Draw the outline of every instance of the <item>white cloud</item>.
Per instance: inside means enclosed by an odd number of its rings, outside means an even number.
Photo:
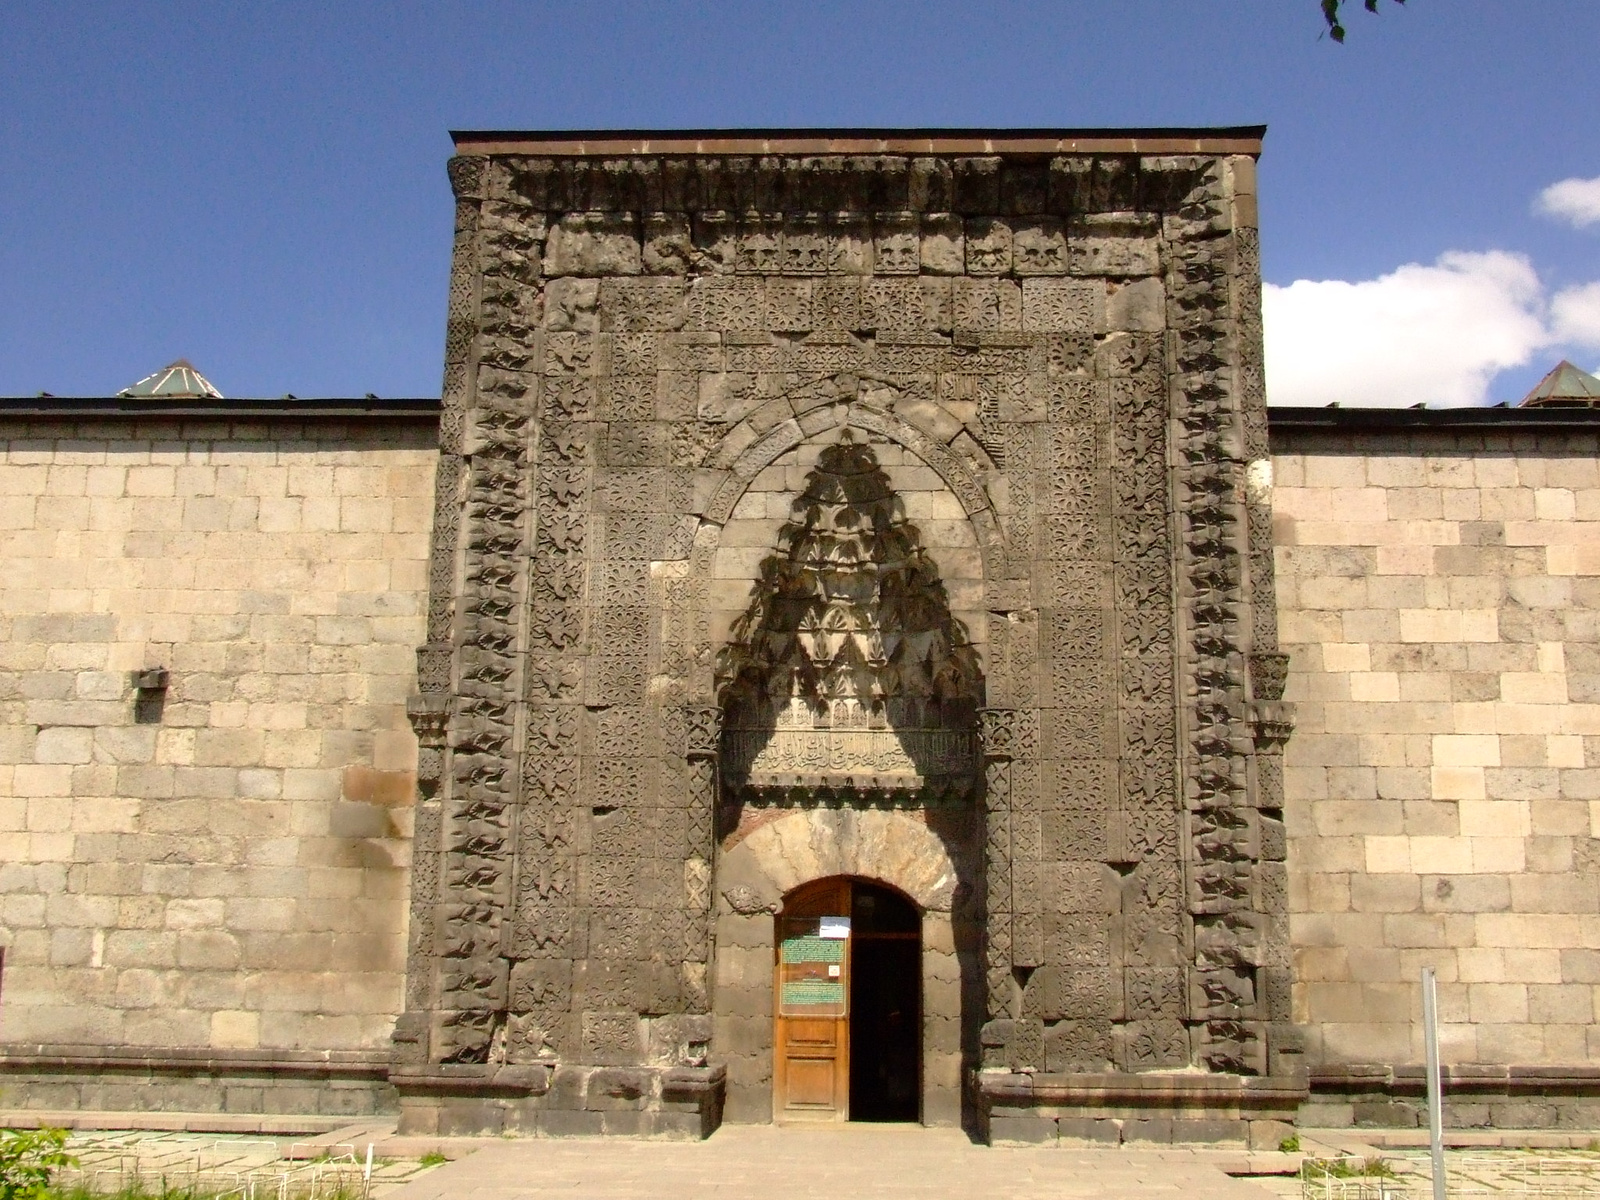
[[[1552,184],[1539,193],[1534,206],[1536,212],[1563,220],[1580,229],[1600,222],[1600,177],[1590,179],[1571,178]]]
[[[1600,347],[1600,281],[1562,290],[1553,297],[1550,307],[1551,317],[1551,329],[1554,340],[1590,348]]]
[[[1498,371],[1527,363],[1533,354],[1557,341],[1546,321],[1545,290],[1528,259],[1521,254],[1446,252],[1433,266],[1411,263],[1370,281],[1300,280],[1286,286],[1264,286],[1268,395],[1272,404],[1389,407],[1483,404],[1488,400],[1488,385]],[[1560,294],[1566,329],[1600,327],[1600,284]]]

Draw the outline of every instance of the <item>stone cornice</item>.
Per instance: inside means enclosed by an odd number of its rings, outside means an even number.
[[[327,419],[368,421],[437,419],[441,402],[436,398],[368,399],[283,397],[279,398],[182,401],[161,398],[36,396],[32,397],[0,397],[0,419],[108,419],[153,418],[191,420]]]
[[[1448,408],[1270,407],[1268,413],[1271,433],[1386,433],[1450,431],[1497,433],[1516,431],[1560,432],[1569,430],[1600,431],[1600,407],[1554,405],[1537,407],[1452,407]]]
[[[870,155],[879,154],[942,155],[1044,155],[1079,154],[1200,155],[1260,155],[1265,125],[1228,127],[1169,127],[1109,129],[783,129],[515,131],[451,131],[457,154],[581,157],[624,156]]]

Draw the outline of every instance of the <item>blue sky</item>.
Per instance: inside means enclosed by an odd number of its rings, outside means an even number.
[[[1600,5],[1591,0],[1414,0],[1370,17],[1353,5],[1345,46],[1322,38],[1316,0],[1058,0],[1054,3],[385,3],[72,3],[6,5],[0,33],[0,394],[108,394],[182,354],[231,396],[438,393],[451,220],[447,129],[784,125],[1088,126],[1268,123],[1261,203],[1273,397],[1319,402],[1325,386],[1351,404],[1516,399],[1561,355],[1600,366],[1600,226],[1535,213],[1535,197],[1558,180],[1600,178]]]

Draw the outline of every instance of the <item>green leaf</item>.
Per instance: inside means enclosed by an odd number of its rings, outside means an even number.
[[[61,1129],[0,1131],[0,1200],[43,1200],[56,1169],[77,1165],[77,1159],[63,1150],[69,1133]]]

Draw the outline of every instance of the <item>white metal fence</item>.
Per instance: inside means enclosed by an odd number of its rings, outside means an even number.
[[[53,1188],[61,1193],[81,1192],[104,1197],[160,1197],[169,1200],[370,1200],[372,1163],[370,1153],[363,1159],[352,1144],[316,1148],[313,1157],[307,1148],[291,1146],[283,1153],[276,1141],[228,1138],[206,1145],[197,1140],[153,1152],[148,1144],[84,1146],[78,1166],[58,1171]]]
[[[1550,1200],[1600,1196],[1600,1155],[1468,1151],[1448,1153],[1445,1173],[1447,1198],[1505,1197],[1510,1198],[1535,1197]],[[1424,1200],[1433,1194],[1432,1165],[1427,1155],[1365,1159],[1357,1157],[1308,1159],[1302,1164],[1300,1179],[1302,1200]]]

